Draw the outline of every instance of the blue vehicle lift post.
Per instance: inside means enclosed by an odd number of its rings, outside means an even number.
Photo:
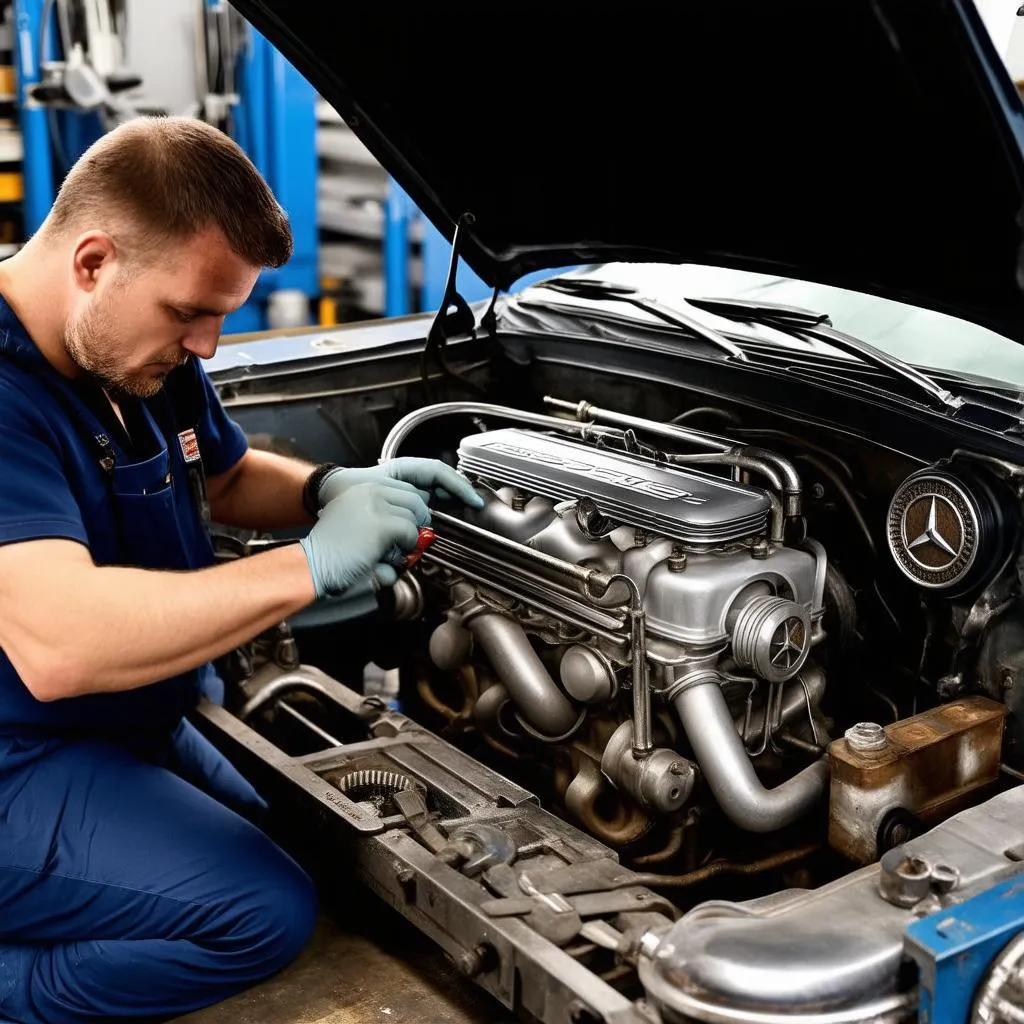
[[[313,300],[319,292],[319,262],[317,210],[316,92],[305,79],[260,33],[250,27],[247,45],[240,59],[239,76],[240,108],[237,119],[236,139],[270,186],[288,216],[294,239],[293,256],[284,267],[262,272],[248,304],[226,320],[224,333],[239,333],[266,328],[266,304],[274,292],[281,290],[297,290]]]
[[[13,5],[15,39],[14,52],[18,109],[23,142],[23,172],[24,186],[23,215],[26,238],[35,233],[44,221],[53,203],[55,188],[47,109],[29,100],[28,89],[41,81],[42,75],[39,58],[45,0],[14,0]],[[48,44],[44,59],[52,59],[54,52],[55,18],[47,34]]]
[[[248,42],[239,60],[240,99],[236,139],[270,185],[289,218],[294,238],[293,258],[282,268],[262,272],[248,304],[226,320],[226,334],[266,328],[266,305],[271,295],[278,290],[299,290],[312,301],[319,294],[319,262],[316,205],[317,186],[316,91],[262,35],[250,28]],[[44,221],[54,201],[57,184],[49,119],[52,112],[28,99],[28,89],[42,79],[39,57],[46,0],[14,0],[15,54],[19,113],[24,145],[24,219],[26,236],[34,233]],[[73,162],[102,132],[95,112],[59,111],[56,118],[66,157]],[[44,59],[56,59],[57,28],[55,6],[51,6]],[[223,0],[206,0],[211,7]]]

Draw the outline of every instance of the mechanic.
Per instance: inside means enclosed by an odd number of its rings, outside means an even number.
[[[40,231],[0,271],[0,1017],[24,1023],[168,1018],[216,1002],[273,973],[296,956],[311,934],[316,913],[315,891],[307,875],[255,825],[263,805],[260,796],[183,717],[214,681],[209,664],[315,600],[370,580],[388,587],[430,516],[428,503],[435,495],[481,503],[464,477],[438,461],[402,459],[365,469],[319,467],[248,448],[242,431],[227,416],[198,361],[214,355],[225,316],[245,303],[262,268],[283,265],[293,249],[286,217],[255,168],[230,138],[196,119],[138,118],[104,135],[70,171]],[[313,524],[301,542],[216,565],[206,521],[262,531]]]

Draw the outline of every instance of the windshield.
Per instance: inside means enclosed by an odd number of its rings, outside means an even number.
[[[1024,389],[1024,346],[984,328],[944,314],[848,290],[768,275],[695,265],[609,263],[577,269],[565,277],[588,278],[637,288],[637,295],[698,318],[722,331],[743,331],[747,329],[686,305],[685,297],[757,300],[798,307],[829,315],[834,327],[905,361],[925,369],[975,375]],[[595,300],[558,295],[558,300],[606,308],[622,314],[622,307]],[[771,340],[797,349],[808,347],[772,330]],[[657,320],[634,308],[629,315],[658,324]]]

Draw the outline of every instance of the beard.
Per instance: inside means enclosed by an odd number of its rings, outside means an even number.
[[[126,370],[125,362],[134,347],[124,334],[118,317],[111,307],[113,303],[108,300],[102,304],[94,304],[66,322],[63,337],[64,347],[70,359],[85,373],[92,377],[113,397],[150,398],[162,389],[166,374],[186,361],[179,349],[160,354],[158,358],[147,364],[148,372]]]

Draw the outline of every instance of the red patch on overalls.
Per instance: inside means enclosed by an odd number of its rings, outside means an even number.
[[[188,429],[177,434],[183,457],[186,463],[199,461],[201,457],[198,440],[195,433],[194,429]]]

